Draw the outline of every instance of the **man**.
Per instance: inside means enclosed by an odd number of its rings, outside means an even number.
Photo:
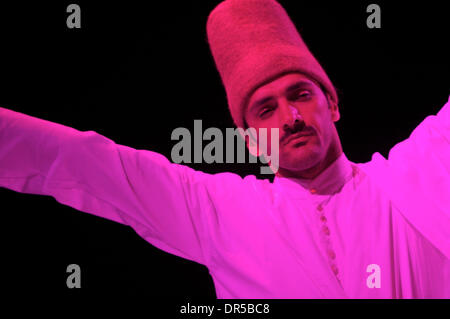
[[[288,73],[267,84],[260,87],[253,93],[244,114],[245,125],[254,128],[258,131],[262,128],[276,128],[283,131],[278,151],[281,162],[277,172],[277,176],[311,179],[315,177],[338,158],[342,153],[342,148],[334,122],[339,119],[339,113],[337,105],[330,100],[317,84],[301,73]],[[271,129],[268,132],[267,140],[272,141]]]
[[[151,244],[165,251],[208,266],[219,298],[450,298],[450,188],[449,171],[450,102],[435,116],[429,116],[417,127],[409,138],[392,149],[387,160],[376,152],[369,163],[356,164],[349,161],[343,152],[334,123],[339,120],[338,99],[333,85],[305,45],[283,8],[273,0],[227,0],[215,8],[208,18],[207,29],[210,47],[225,87],[231,114],[238,127],[280,128],[279,169],[273,183],[250,176],[243,178],[231,173],[210,175],[170,162],[162,155],[148,151],[137,150],[118,144],[92,131],[84,132],[5,109],[0,109],[0,186],[24,193],[50,195],[62,204],[130,226]]]

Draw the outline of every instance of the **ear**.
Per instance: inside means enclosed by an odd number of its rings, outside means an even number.
[[[249,136],[245,136],[245,141],[246,145],[249,150],[250,154],[258,158],[262,153],[258,148],[257,140],[256,136],[250,133],[250,138]]]
[[[333,122],[337,122],[340,118],[340,115],[338,106],[335,102],[331,102],[331,113]]]
[[[328,92],[326,95],[331,113],[331,118],[333,122],[337,122],[340,118],[339,108],[336,102],[334,102]]]
[[[248,131],[249,134],[244,136],[245,143],[250,153],[254,156],[258,158],[262,153],[258,148],[257,143],[257,135],[258,133],[254,130],[256,129],[251,129],[250,130],[244,115],[244,124],[247,129],[244,131]]]

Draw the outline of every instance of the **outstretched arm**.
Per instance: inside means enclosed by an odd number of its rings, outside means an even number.
[[[386,191],[410,223],[439,250],[450,259],[450,97],[449,100],[436,115],[427,116],[412,133],[408,139],[397,144],[391,149],[387,160],[378,153],[374,154],[371,162],[365,165],[372,178],[376,180],[379,186]]]
[[[163,156],[155,152],[140,150],[117,144],[105,137],[92,131],[82,132],[72,128],[30,116],[0,107],[0,186],[19,192],[52,196],[59,202],[79,210],[118,222],[133,227],[136,232],[152,244],[165,251],[203,264],[207,263],[205,253],[207,240],[206,217],[202,215],[201,202],[208,198],[203,182],[212,176],[192,169],[188,167],[171,163]]]

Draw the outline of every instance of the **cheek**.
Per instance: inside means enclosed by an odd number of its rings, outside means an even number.
[[[324,117],[320,123],[320,127],[318,127],[319,133],[319,137],[322,141],[322,143],[327,144],[329,140],[331,140],[333,132],[332,122],[328,119],[325,119]]]
[[[305,119],[306,126],[310,126],[317,131],[318,135],[326,135],[330,125],[330,117],[331,115],[329,111],[324,106],[322,107],[317,107],[314,112],[310,113],[310,116],[306,118]]]

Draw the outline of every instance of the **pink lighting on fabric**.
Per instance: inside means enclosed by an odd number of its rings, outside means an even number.
[[[251,175],[244,178],[232,173],[208,174],[170,162],[161,154],[120,145],[93,131],[82,132],[75,129],[0,107],[0,186],[22,193],[52,196],[61,204],[132,227],[138,235],[159,249],[207,266],[213,278],[218,298],[450,298],[450,101],[437,114],[426,117],[407,139],[393,146],[387,158],[376,152],[368,163],[353,163],[343,154],[313,181],[278,177],[271,183]],[[380,276],[371,280],[379,272]]]

